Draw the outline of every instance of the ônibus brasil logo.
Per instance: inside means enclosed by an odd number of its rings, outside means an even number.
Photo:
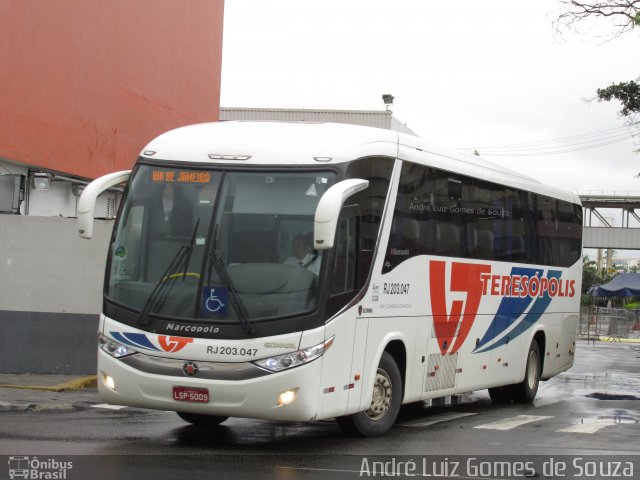
[[[544,276],[544,269],[512,267],[510,275],[491,275],[491,265],[454,262],[450,263],[450,283],[446,285],[447,261],[430,261],[429,268],[430,294],[435,333],[442,354],[453,354],[457,352],[466,339],[476,318],[482,297],[487,296],[502,297],[500,305],[484,335],[477,343],[473,353],[486,352],[506,343],[523,333],[537,321],[546,310],[554,297],[575,297],[575,280],[561,279],[562,272],[549,269]],[[446,291],[465,293],[465,300],[453,300],[450,311],[447,310]],[[508,331],[508,336],[502,334]]]
[[[119,342],[132,347],[155,351],[163,351],[173,353],[180,351],[188,344],[193,342],[193,338],[189,338],[176,336],[157,335],[157,339],[160,349],[145,335],[147,334],[130,332],[110,332],[113,338]]]

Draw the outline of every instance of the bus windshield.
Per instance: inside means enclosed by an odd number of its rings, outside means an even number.
[[[312,248],[313,223],[316,206],[321,196],[335,181],[335,173],[314,171],[276,172],[201,170],[140,165],[133,175],[115,230],[110,249],[108,272],[105,291],[107,300],[139,313],[139,324],[147,324],[152,317],[246,324],[256,320],[303,314],[315,310],[323,256]]]

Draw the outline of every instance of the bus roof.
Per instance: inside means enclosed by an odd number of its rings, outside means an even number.
[[[579,204],[579,197],[573,193],[541,183],[533,178],[475,156],[457,150],[434,145],[420,138],[384,129],[344,124],[299,122],[239,121],[223,121],[186,126],[166,132],[150,142],[140,153],[141,157],[176,162],[246,165],[295,166],[327,165],[341,163],[368,156],[387,156],[410,161],[557,198]]]

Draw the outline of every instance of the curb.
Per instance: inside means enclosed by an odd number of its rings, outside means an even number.
[[[595,340],[599,342],[608,343],[617,343],[636,344],[640,344],[640,338],[624,338],[609,336],[599,336],[595,337],[587,338],[583,336],[577,339],[586,342],[590,343]]]
[[[0,384],[0,388],[7,388],[31,390],[41,391],[58,392],[78,390],[86,388],[93,388],[97,387],[97,375],[92,375],[70,380],[63,383],[51,386],[14,385],[10,384]]]
[[[608,336],[602,336],[598,338],[599,341],[607,343],[621,343],[640,344],[640,338],[623,338]]]

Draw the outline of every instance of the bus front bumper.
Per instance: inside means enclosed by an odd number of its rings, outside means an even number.
[[[199,378],[197,373],[193,376],[184,376],[149,373],[132,367],[120,359],[115,358],[98,348],[98,390],[103,401],[111,404],[153,409],[225,416],[292,421],[305,421],[314,420],[317,415],[321,373],[321,357],[307,364],[279,372],[263,374],[257,377],[238,380],[225,380],[206,378]],[[199,389],[206,389],[208,402],[174,400],[174,386],[180,390]],[[283,405],[282,394],[286,392],[294,392],[284,396],[293,400]]]

